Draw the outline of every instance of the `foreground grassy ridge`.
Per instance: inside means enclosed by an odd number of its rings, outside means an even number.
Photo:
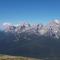
[[[41,59],[32,58],[28,57],[17,56],[13,56],[5,55],[0,55],[0,60],[60,60],[60,57],[52,57]]]
[[[0,60],[41,60],[43,59],[38,59],[25,57],[17,56],[12,56],[4,55],[0,55]]]

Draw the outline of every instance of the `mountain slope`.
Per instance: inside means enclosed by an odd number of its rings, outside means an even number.
[[[7,26],[9,28],[7,28],[2,31],[0,31],[0,53],[3,54],[15,55],[26,56],[40,58],[46,58],[52,56],[52,57],[55,56],[57,57],[60,56],[59,52],[60,54],[60,21],[56,20],[53,21],[49,23],[47,23],[49,24],[45,26],[41,24],[34,25],[32,26],[28,24],[26,26],[25,24],[17,26],[11,25],[13,26],[9,25],[4,25],[5,28]]]

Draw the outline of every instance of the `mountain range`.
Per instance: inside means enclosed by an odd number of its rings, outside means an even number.
[[[60,54],[60,21],[56,19],[50,22],[46,25],[40,24],[31,25],[27,23],[15,25],[8,23],[3,23],[0,27],[0,53],[4,54],[17,55],[26,56],[39,58],[43,58],[55,56],[57,57],[60,56],[59,52]]]
[[[37,24],[31,25],[27,23],[24,23],[20,25],[21,24],[15,25],[8,23],[3,23],[0,28],[0,30],[4,31],[5,32],[17,33],[18,35],[18,33],[27,32],[28,34],[31,33],[29,34],[33,33],[39,35],[44,35],[49,36],[47,35],[54,37],[55,38],[59,38],[60,36],[60,21],[56,19],[50,22],[46,25],[41,24]]]

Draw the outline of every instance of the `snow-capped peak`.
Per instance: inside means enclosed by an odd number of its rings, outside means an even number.
[[[12,31],[16,28],[15,27],[13,24],[9,23],[5,23],[7,22],[3,23],[1,26],[1,29],[5,31],[6,32]]]
[[[54,22],[58,24],[60,23],[60,21],[57,19],[55,19]]]
[[[10,23],[6,23],[6,22],[1,25],[6,26],[12,26],[12,24]]]

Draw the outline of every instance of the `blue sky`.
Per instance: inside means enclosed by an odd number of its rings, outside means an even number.
[[[15,24],[26,21],[26,22],[33,23],[41,23],[46,24],[49,20],[57,18],[60,19],[60,0],[0,0],[0,23],[7,22],[9,22]]]

